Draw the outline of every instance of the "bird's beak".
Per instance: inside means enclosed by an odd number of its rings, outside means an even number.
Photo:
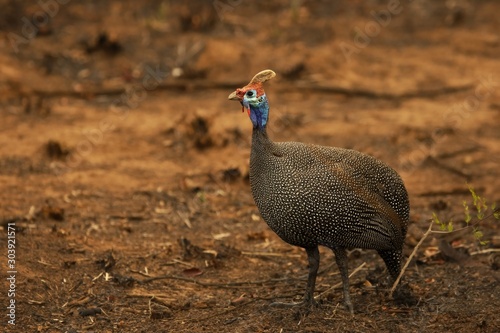
[[[243,104],[240,100],[237,95],[237,91],[235,91],[231,93],[228,97],[229,101],[230,100],[240,101],[242,105],[242,112],[244,112],[245,108],[243,105]],[[247,109],[247,112],[249,116],[250,114],[250,109]]]
[[[236,91],[232,92],[228,97],[229,100],[236,100],[238,101],[239,99],[236,93]]]

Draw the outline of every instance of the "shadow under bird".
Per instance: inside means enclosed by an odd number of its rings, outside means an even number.
[[[375,249],[383,259],[392,278],[396,279],[401,269],[402,249],[409,219],[409,204],[408,195],[402,180],[395,170],[373,157],[354,150],[293,142],[272,142],[266,131],[269,113],[269,104],[262,84],[276,76],[275,72],[269,69],[260,72],[244,87],[236,90],[228,96],[229,100],[239,101],[248,114],[253,126],[250,162],[250,180],[252,195],[262,217],[273,231],[287,243],[304,248],[308,256],[309,270],[306,290],[302,303],[272,303],[273,306],[300,306],[308,310],[316,304],[313,296],[320,258],[318,245],[326,246],[333,251],[342,278],[344,301],[352,314],[353,308],[349,293],[348,268],[346,248]]]

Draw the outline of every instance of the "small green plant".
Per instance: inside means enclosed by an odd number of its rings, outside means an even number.
[[[484,235],[479,226],[481,222],[492,218],[500,221],[500,208],[494,203],[488,206],[487,201],[484,197],[479,196],[470,184],[467,185],[472,197],[472,206],[475,212],[471,213],[468,202],[464,200],[463,202],[464,212],[464,220],[466,227],[456,230],[454,228],[452,219],[447,222],[440,220],[436,213],[432,213],[432,219],[439,227],[441,232],[448,232],[448,233],[461,230],[468,228],[472,228],[473,237],[479,242],[480,245],[487,245],[489,242],[483,239]]]
[[[391,297],[405,271],[418,249],[429,235],[433,233],[446,233],[457,232],[465,229],[472,228],[473,235],[480,245],[486,245],[489,243],[483,239],[484,235],[479,227],[481,222],[488,220],[500,220],[500,208],[494,203],[490,206],[487,205],[486,199],[478,195],[470,184],[467,185],[472,197],[472,206],[476,213],[471,213],[468,202],[463,200],[465,227],[458,229],[454,229],[453,220],[446,222],[440,220],[436,213],[432,212],[432,220],[423,236],[414,248],[408,259],[402,269],[398,277],[395,281],[389,293]],[[431,230],[434,224],[438,224],[440,231]]]

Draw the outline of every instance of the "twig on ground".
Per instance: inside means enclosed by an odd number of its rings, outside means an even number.
[[[471,175],[456,168],[452,166],[446,164],[435,158],[430,156],[429,158],[428,156],[428,161],[433,165],[453,174],[466,179],[470,179]]]
[[[384,92],[379,92],[370,90],[356,89],[335,86],[318,84],[304,83],[306,84],[297,84],[296,86],[310,91],[314,91],[340,94],[350,96],[362,97],[374,99],[398,99],[421,98],[430,98],[442,95],[445,95],[470,90],[474,88],[474,84],[467,84],[456,86],[444,86],[433,89],[408,91],[397,94]]]
[[[408,91],[400,93],[393,93],[379,92],[370,90],[358,89],[327,85],[319,83],[305,83],[293,85],[298,88],[318,92],[339,94],[354,97],[361,97],[373,99],[392,99],[429,98],[471,90],[475,87],[473,84],[467,84],[455,86],[444,86],[433,89]],[[217,82],[204,80],[185,80],[180,79],[173,81],[165,81],[158,85],[155,90],[174,90],[189,91],[199,89],[232,89],[246,84],[246,82],[226,81]],[[53,90],[36,89],[30,90],[33,94],[42,96],[46,98],[63,97],[88,98],[97,96],[108,95],[120,95],[126,91],[121,87],[109,87],[101,88],[89,89],[85,91],[78,91],[65,89]],[[290,90],[290,85],[282,85],[281,89],[286,90]]]
[[[298,254],[287,254],[272,252],[252,252],[242,251],[241,254],[244,255],[248,256],[267,257],[302,257],[302,255]]]
[[[129,293],[125,295],[128,297],[146,298],[150,298],[154,300],[160,300],[159,303],[162,302],[163,304],[167,304],[166,301],[169,301],[174,302],[178,300],[176,298],[168,297],[170,296],[165,294],[145,293],[136,292],[134,293]]]
[[[498,252],[500,252],[500,249],[490,248],[488,249],[487,249],[476,251],[470,253],[471,256],[475,255],[486,254]]]
[[[222,315],[226,314],[235,310],[239,308],[250,304],[255,302],[259,300],[260,299],[251,299],[247,302],[236,305],[233,307],[214,314],[209,315],[205,317],[199,318],[192,320],[192,322],[196,322],[205,321],[208,319],[209,319]]]
[[[186,215],[187,214],[182,213],[178,211],[176,211],[177,214],[181,219],[186,226],[190,229],[192,229],[192,225],[189,219]]]
[[[221,283],[203,282],[195,279],[172,275],[165,275],[161,276],[152,277],[142,280],[138,280],[138,284],[145,284],[154,281],[158,280],[169,279],[183,281],[193,283],[201,286],[208,287],[230,288],[234,288],[243,286],[248,285],[260,285],[269,283],[273,283],[291,280],[298,280],[296,279],[287,277],[283,278],[276,278],[260,280],[252,281],[231,282]]]
[[[169,279],[183,281],[193,283],[205,287],[235,288],[248,285],[261,285],[270,283],[274,283],[286,281],[299,281],[307,279],[307,275],[302,276],[298,277],[288,277],[265,279],[261,280],[233,282],[219,283],[205,282],[190,278],[179,276],[173,275],[151,276],[143,272],[136,270],[130,270],[131,272],[139,274],[149,278],[142,280],[137,280],[139,284],[144,284],[158,280]],[[320,275],[327,271],[331,268],[333,264],[330,264],[317,273]],[[355,270],[351,275],[357,271]]]
[[[334,289],[338,288],[342,286],[342,282],[340,282],[332,286],[315,297],[313,298],[318,299],[319,299],[327,293]],[[366,262],[363,262],[363,263],[350,273],[349,278],[350,278],[353,276],[363,268],[366,264]]]

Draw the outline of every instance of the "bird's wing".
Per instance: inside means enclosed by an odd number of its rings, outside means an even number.
[[[323,167],[326,171],[333,175],[333,178],[341,180],[344,187],[356,197],[358,202],[369,215],[373,214],[371,220],[376,223],[383,221],[390,222],[397,232],[404,230],[404,222],[391,205],[383,196],[383,190],[386,186],[373,178],[369,178],[366,173],[361,172],[355,167],[355,163],[348,163],[348,159],[352,158],[352,154],[359,154],[356,158],[361,158],[369,164],[372,160],[370,159],[364,159],[362,154],[357,152],[339,149],[335,150],[324,149],[323,147],[313,146],[311,149],[311,153]],[[337,190],[332,187],[331,191]],[[379,167],[379,165],[374,165],[374,167]]]

